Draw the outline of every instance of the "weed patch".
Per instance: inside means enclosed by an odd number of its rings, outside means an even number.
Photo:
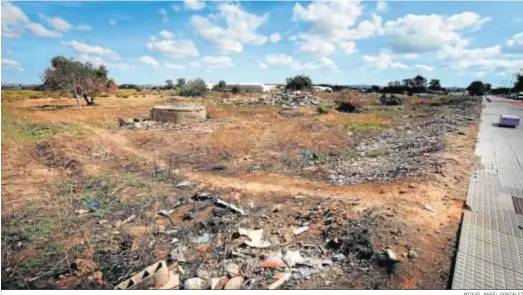
[[[39,141],[48,139],[58,133],[67,132],[71,132],[77,135],[81,135],[81,130],[74,125],[61,123],[59,124],[35,124],[26,120],[14,118],[8,110],[2,108],[2,143],[10,141],[18,143],[23,143]]]

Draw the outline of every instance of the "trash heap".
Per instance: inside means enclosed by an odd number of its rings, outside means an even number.
[[[414,117],[406,115],[397,119],[397,124],[381,133],[369,138],[360,139],[355,148],[354,157],[349,161],[339,161],[330,169],[329,182],[339,185],[346,184],[372,182],[386,182],[401,178],[410,177],[426,176],[443,173],[444,159],[436,154],[445,148],[445,137],[448,132],[464,135],[461,129],[479,117],[480,105],[472,100],[463,100],[455,104],[440,106],[431,110],[431,112]]]
[[[190,127],[186,125],[177,124],[170,122],[161,122],[148,119],[136,118],[128,118],[126,119],[118,118],[118,123],[120,128],[125,129],[161,129],[180,130],[185,129]]]
[[[277,289],[300,288],[298,284],[319,280],[323,286],[329,286],[339,277],[343,277],[349,267],[352,272],[359,268],[368,273],[384,273],[379,266],[396,264],[399,260],[389,248],[377,253],[371,243],[370,234],[357,222],[352,222],[350,227],[345,226],[341,219],[331,209],[319,207],[298,213],[293,229],[283,228],[282,221],[273,221],[279,218],[286,221],[290,218],[280,204],[270,208],[261,208],[250,203],[248,208],[243,208],[223,199],[219,195],[205,192],[197,192],[188,202],[181,198],[169,209],[161,210],[157,215],[170,221],[171,226],[163,226],[153,242],[165,249],[165,240],[171,250],[168,259],[158,261],[139,272],[125,278],[115,285],[114,289],[183,289],[187,290],[204,289],[226,290],[249,289]],[[197,208],[212,208],[212,215],[204,221],[196,222],[193,228],[174,223],[171,218],[177,214],[187,221],[196,220]],[[320,242],[310,240],[312,223],[319,224],[323,232],[324,241]],[[295,196],[296,202],[300,202],[305,196]],[[181,187],[189,187],[193,184],[186,182]],[[184,209],[194,208],[183,213]]]
[[[312,105],[319,105],[322,101],[321,99],[312,95],[311,93],[302,91],[294,91],[292,92],[284,92],[264,94],[260,98],[253,100],[246,100],[237,102],[237,104],[244,105],[272,105],[290,109],[295,108]]]

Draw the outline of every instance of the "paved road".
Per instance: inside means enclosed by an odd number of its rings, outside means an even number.
[[[484,102],[485,107],[482,111],[480,129],[475,153],[480,157],[482,166],[473,176],[470,180],[466,202],[470,210],[465,211],[460,235],[452,285],[452,289],[516,289],[523,290],[523,215],[516,213],[513,196],[523,198],[523,124],[514,129],[510,128],[499,128],[496,124],[501,113],[516,115],[523,120],[523,108],[517,108],[502,99],[494,98],[492,102]]]

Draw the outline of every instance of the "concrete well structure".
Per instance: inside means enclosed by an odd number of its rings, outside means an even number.
[[[171,122],[179,124],[200,122],[205,121],[206,117],[206,111],[205,106],[198,103],[177,103],[172,105],[159,105],[153,106],[150,112],[151,119],[155,121],[164,122]]]

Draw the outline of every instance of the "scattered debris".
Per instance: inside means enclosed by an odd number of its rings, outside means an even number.
[[[244,211],[233,204],[224,201],[224,200],[217,198],[215,202],[216,205],[225,207],[229,208],[235,212],[242,214],[240,215],[245,215],[245,213]]]
[[[169,218],[170,216],[173,212],[173,210],[161,210],[158,214],[165,217]]]
[[[208,285],[206,281],[200,278],[199,278],[195,277],[197,278],[193,278],[187,279],[184,283],[184,289],[187,290],[200,290],[207,289]]]
[[[269,257],[267,258],[261,262],[260,267],[265,268],[283,268],[286,266],[282,259],[279,257]]]
[[[344,254],[340,253],[337,254],[332,257],[333,262],[334,261],[339,262],[344,262],[348,259],[347,258]]]
[[[273,290],[278,288],[291,278],[291,273],[286,273],[275,282],[270,285],[267,287],[269,290]]]
[[[78,209],[74,211],[76,214],[84,214],[89,212],[89,210],[83,209]]]
[[[122,221],[117,221],[115,225],[116,227],[120,227],[130,222],[137,217],[134,215],[132,215],[126,219]]]
[[[388,259],[392,262],[398,262],[399,260],[396,255],[392,250],[388,248],[388,250],[387,248],[385,252],[386,254]]]
[[[241,289],[244,282],[244,277],[240,276],[235,276],[228,280],[224,287],[224,290],[237,290]]]
[[[436,212],[435,211],[431,206],[425,204],[424,207],[424,209],[432,212]]]
[[[181,182],[176,185],[177,188],[188,188],[193,186],[194,184],[194,183],[188,180],[185,180]]]
[[[304,259],[301,255],[299,251],[288,251],[284,254],[283,259],[283,260],[288,267],[294,267],[296,264],[301,263],[305,260]]]
[[[240,228],[239,227],[238,234],[246,236],[251,240],[244,243],[250,247],[257,248],[266,248],[271,246],[271,245],[270,241],[266,240],[264,236],[263,229],[257,230],[252,230]]]
[[[224,277],[217,278],[213,278],[209,281],[211,281],[211,289],[216,290],[221,290],[224,288],[228,281],[229,280],[227,276],[222,276]]]
[[[201,236],[197,238],[193,239],[193,242],[196,244],[205,244],[209,242],[210,236],[208,233],[206,233]]]
[[[293,235],[299,235],[307,231],[308,229],[309,231],[309,226],[303,226],[299,228],[297,228],[296,231],[295,229],[293,233],[295,234]]]

